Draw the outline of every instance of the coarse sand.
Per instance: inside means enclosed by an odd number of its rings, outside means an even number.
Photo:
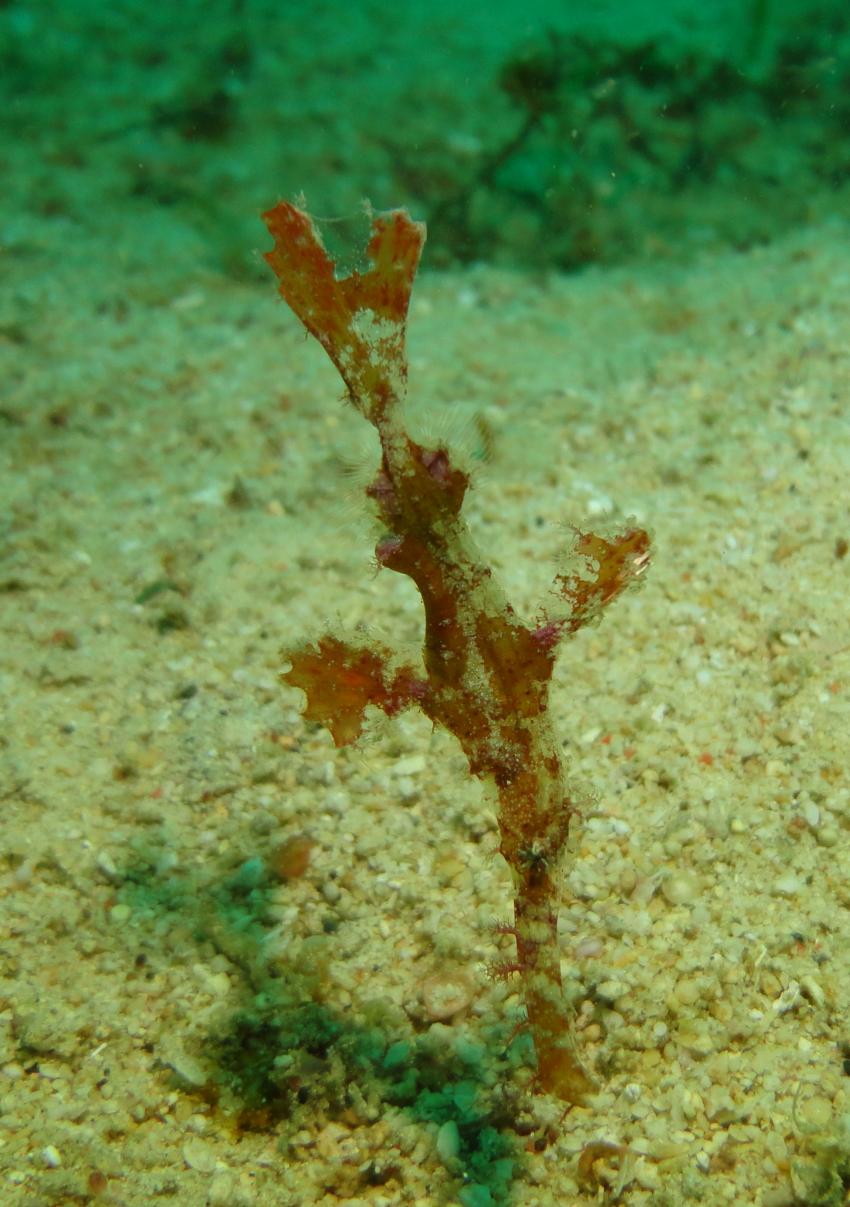
[[[850,1160],[846,1043],[850,1045],[850,789],[845,752],[850,723],[850,422],[850,257],[846,222],[822,222],[766,247],[677,266],[594,269],[572,278],[486,269],[427,273],[416,284],[409,326],[411,423],[464,443],[477,475],[465,512],[477,543],[524,617],[539,613],[573,525],[604,528],[632,515],[653,533],[653,561],[643,584],[562,649],[551,704],[572,775],[588,797],[564,868],[560,928],[564,968],[575,997],[577,1045],[599,1086],[588,1106],[569,1113],[533,1094],[517,1040],[518,994],[486,968],[511,950],[493,923],[507,920],[511,886],[495,851],[494,804],[470,778],[456,744],[417,715],[372,719],[359,745],[342,750],[300,717],[301,694],[278,683],[286,647],[330,630],[380,639],[415,657],[423,621],[411,584],[373,566],[374,527],[359,496],[374,449],[327,362],[266,283],[171,270],[166,217],[161,230],[123,226],[109,242],[41,223],[21,235],[53,269],[34,276],[23,253],[7,264],[25,318],[0,330],[4,383],[0,404],[0,708],[0,957],[0,1199],[10,1207],[79,1203],[287,1207],[298,1204],[625,1204],[640,1207],[838,1203]],[[303,1027],[307,1006],[321,1035],[310,1051],[278,1027],[274,1010]],[[433,1110],[398,1079],[416,1070]],[[257,1093],[251,1062],[269,1071]],[[486,1169],[483,1128],[497,1155]]]

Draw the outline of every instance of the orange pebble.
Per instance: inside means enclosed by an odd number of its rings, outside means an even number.
[[[306,871],[310,863],[312,850],[315,844],[312,839],[303,834],[299,834],[289,838],[276,849],[272,857],[272,866],[276,874],[283,879],[293,879],[300,878]]]
[[[91,1171],[87,1179],[88,1189],[91,1194],[95,1196],[100,1196],[107,1189],[108,1183],[107,1177],[99,1170],[96,1169]]]

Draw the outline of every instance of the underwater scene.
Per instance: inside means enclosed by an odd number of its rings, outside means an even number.
[[[835,1207],[850,1201],[850,13],[843,0],[537,0],[401,2],[4,0],[0,7],[0,1196],[3,1206],[356,1207]]]

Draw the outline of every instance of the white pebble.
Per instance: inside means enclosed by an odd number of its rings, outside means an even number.
[[[403,777],[398,780],[396,787],[397,795],[405,802],[413,802],[420,794],[420,788],[417,782],[413,779],[409,777]]]
[[[109,880],[118,879],[118,870],[110,854],[106,851],[100,851],[96,857],[96,866]]]
[[[775,895],[790,897],[798,893],[802,887],[802,883],[797,876],[789,872],[779,877],[772,886],[772,890]]]
[[[820,823],[820,809],[812,800],[805,800],[801,807],[801,812],[807,824],[814,830]]]
[[[799,982],[792,980],[773,1003],[773,1008],[780,1014],[788,1013],[798,1005],[801,997],[801,988]]]
[[[576,959],[585,959],[598,957],[603,952],[603,943],[599,938],[589,937],[582,940],[575,946],[573,954]]]
[[[426,760],[424,755],[418,754],[414,754],[398,759],[392,766],[391,773],[396,779],[416,776],[422,774],[426,769]]]
[[[597,986],[597,992],[600,997],[608,1002],[614,1003],[628,993],[629,986],[625,982],[612,979],[601,982]]]
[[[180,1078],[194,1086],[204,1086],[208,1081],[208,1074],[199,1061],[183,1050],[178,1048],[172,1054],[168,1062]]]
[[[441,1159],[445,1162],[449,1162],[458,1156],[460,1143],[459,1133],[457,1125],[453,1120],[449,1120],[441,1125],[437,1134],[436,1149]]]
[[[832,1118],[832,1105],[828,1099],[823,1096],[816,1095],[800,1104],[797,1114],[802,1123],[812,1130],[825,1131]]]
[[[694,874],[684,870],[680,870],[672,873],[665,878],[662,884],[662,894],[670,905],[681,905],[690,903],[700,892],[700,881]]]
[[[62,1159],[60,1154],[56,1147],[52,1145],[48,1145],[42,1151],[42,1157],[46,1166],[50,1168],[56,1168],[60,1167],[62,1163]]]
[[[586,512],[589,518],[601,518],[609,516],[614,512],[614,504],[609,496],[599,495],[588,500],[586,507]]]
[[[427,1015],[433,1020],[444,1020],[449,1019],[468,1007],[474,996],[474,987],[470,978],[462,971],[448,971],[434,975],[422,981],[420,989],[422,1001]]]
[[[216,1167],[216,1155],[211,1146],[198,1137],[191,1137],[184,1142],[182,1150],[183,1159],[188,1167],[206,1173],[212,1173]]]
[[[823,1006],[825,1002],[825,994],[823,989],[817,980],[812,975],[808,974],[801,977],[800,986],[804,995],[816,1006]]]
[[[343,814],[349,810],[351,803],[350,794],[343,790],[336,788],[323,795],[322,800],[322,804],[324,811],[333,814]]]

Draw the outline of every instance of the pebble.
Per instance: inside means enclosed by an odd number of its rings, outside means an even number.
[[[783,746],[792,746],[799,745],[803,739],[800,731],[795,725],[783,725],[774,728],[773,735],[779,744]]]
[[[698,877],[686,870],[680,870],[671,873],[665,877],[661,887],[662,894],[670,905],[682,905],[690,903],[700,892],[700,882]]]
[[[42,1157],[47,1168],[59,1168],[62,1164],[62,1160],[61,1155],[56,1147],[51,1144],[42,1149]]]
[[[226,996],[230,990],[230,980],[226,973],[222,972],[213,973],[204,965],[197,963],[193,965],[193,972],[204,989],[210,996],[217,998]]]
[[[324,811],[333,814],[341,814],[345,813],[349,810],[351,803],[351,799],[349,793],[341,789],[335,789],[323,795],[322,802]]]
[[[238,1181],[230,1171],[219,1171],[212,1180],[209,1186],[207,1201],[210,1207],[230,1207],[241,1200],[238,1191]]]
[[[573,952],[574,958],[578,960],[598,957],[603,953],[604,946],[601,940],[596,937],[589,937],[582,940],[574,947]]]
[[[356,836],[354,847],[354,853],[358,859],[366,860],[380,850],[385,845],[385,835],[375,830],[366,830]]]
[[[448,1120],[441,1125],[437,1135],[436,1148],[439,1156],[445,1162],[449,1162],[458,1156],[460,1144],[459,1130],[454,1120]]]
[[[397,779],[419,776],[426,770],[426,760],[424,755],[419,754],[415,754],[398,759],[393,765],[390,773]]]
[[[780,1014],[787,1013],[796,1008],[800,1001],[801,995],[801,988],[799,982],[793,979],[773,1003],[774,1009]]]
[[[842,816],[846,816],[850,810],[850,796],[846,790],[842,790],[826,798],[825,808],[831,812]]]
[[[715,1051],[715,1042],[709,1031],[696,1024],[689,1029],[680,1031],[677,1036],[678,1042],[694,1056],[699,1057],[706,1057]]]
[[[804,995],[816,1006],[823,1006],[825,1003],[825,994],[823,989],[819,983],[812,975],[808,974],[801,977],[800,986]]]
[[[321,886],[321,893],[325,900],[329,904],[336,904],[339,900],[341,896],[341,890],[336,881],[330,879],[323,882]]]
[[[704,989],[698,977],[692,976],[680,978],[672,993],[677,1005],[684,1006],[691,1006],[697,1003],[704,995]]]
[[[469,1005],[474,995],[473,981],[460,969],[454,973],[449,971],[429,977],[421,984],[421,997],[427,1015],[433,1020],[443,1020],[451,1018]]]
[[[661,1174],[656,1165],[643,1158],[639,1158],[635,1166],[635,1179],[637,1183],[642,1189],[652,1192],[658,1191],[661,1187]]]
[[[465,870],[466,866],[456,854],[450,853],[444,853],[433,862],[432,871],[437,882],[441,887],[445,887]]]
[[[704,1110],[704,1103],[699,1093],[695,1090],[686,1088],[682,1092],[679,1103],[682,1114],[686,1120],[690,1121],[694,1119],[696,1115]]]
[[[777,998],[781,995],[783,987],[779,978],[773,971],[767,970],[763,970],[758,979],[758,985],[761,992],[765,995],[772,998]]]
[[[96,857],[96,866],[108,879],[113,880],[118,879],[118,870],[110,854],[106,851],[99,851]]]
[[[610,497],[603,495],[599,495],[588,499],[586,506],[586,513],[589,518],[597,519],[607,517],[614,513],[614,503]]]
[[[775,880],[772,886],[772,890],[775,895],[790,897],[795,895],[802,889],[802,882],[797,876],[790,872],[784,874]]]
[[[599,997],[608,1002],[612,1003],[616,1002],[628,993],[629,987],[625,982],[612,979],[601,982],[597,986],[597,993]]]
[[[200,1138],[193,1136],[185,1141],[182,1148],[183,1159],[188,1167],[204,1173],[211,1173],[215,1171],[216,1165],[216,1155],[211,1146]]]
[[[397,780],[396,790],[398,795],[403,802],[407,803],[411,803],[418,799],[421,794],[420,787],[417,781],[409,777],[404,777]]]
[[[208,1075],[200,1062],[183,1050],[178,1048],[170,1054],[168,1062],[180,1078],[193,1086],[204,1086],[208,1080]]]
[[[808,799],[802,802],[800,809],[802,815],[807,825],[813,829],[817,828],[820,822],[820,808],[812,801]]]
[[[706,1112],[709,1119],[714,1120],[723,1115],[721,1122],[733,1119],[737,1117],[736,1107],[726,1086],[713,1083],[709,1088],[707,1093]]]
[[[800,1202],[797,1195],[794,1192],[791,1186],[779,1186],[771,1188],[767,1188],[764,1192],[762,1199],[762,1207],[792,1207]]]
[[[796,1112],[798,1120],[813,1130],[825,1130],[831,1121],[833,1113],[832,1104],[829,1099],[821,1095],[816,1095],[800,1104]]]
[[[816,829],[815,838],[819,845],[828,848],[835,847],[839,841],[839,830],[833,825],[828,823]]]
[[[13,880],[16,885],[21,886],[28,884],[31,880],[36,866],[36,860],[32,858],[26,858],[20,865],[14,873]]]
[[[620,892],[626,895],[630,895],[634,890],[637,884],[637,874],[633,865],[629,864],[625,864],[620,870],[618,880]]]

